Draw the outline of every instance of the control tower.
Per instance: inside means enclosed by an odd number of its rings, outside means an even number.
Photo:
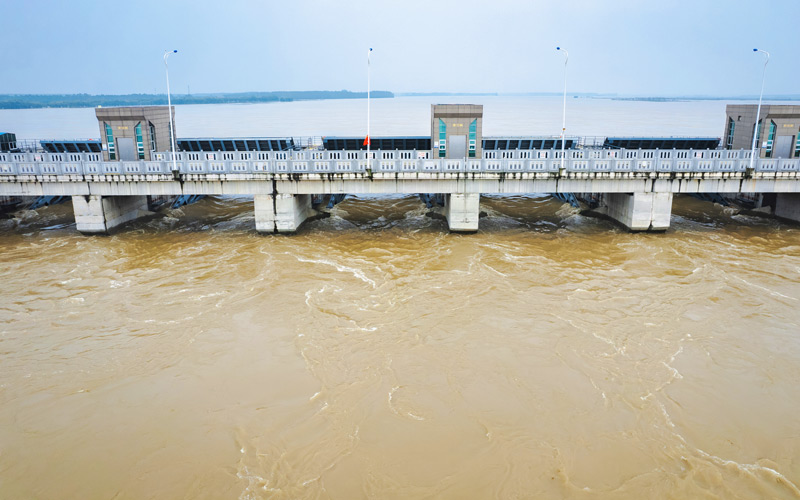
[[[483,105],[461,104],[439,104],[431,107],[431,134],[433,157],[451,159],[482,158],[482,127]]]
[[[170,141],[170,112],[167,106],[140,106],[138,107],[97,107],[95,112],[100,130],[104,160],[121,160],[125,161],[152,160],[151,153],[171,150]],[[171,110],[173,123],[175,111],[174,105]]]

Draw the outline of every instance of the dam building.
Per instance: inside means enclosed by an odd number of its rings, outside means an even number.
[[[0,200],[24,197],[71,199],[79,232],[102,233],[148,213],[152,199],[170,197],[196,198],[206,195],[253,195],[256,229],[259,233],[293,232],[324,203],[331,205],[348,194],[413,193],[439,200],[451,231],[470,232],[478,231],[481,194],[551,193],[560,197],[587,200],[598,211],[633,231],[663,231],[669,227],[673,195],[679,193],[734,199],[745,197],[785,219],[800,221],[800,159],[798,137],[800,106],[762,106],[760,131],[756,126],[755,106],[728,105],[724,138],[637,137],[565,138],[563,156],[560,136],[483,137],[483,106],[466,104],[432,105],[429,137],[373,137],[368,153],[363,138],[345,137],[306,138],[276,137],[177,139],[178,151],[171,151],[170,110],[165,106],[95,109],[101,140],[44,141],[34,151],[15,148],[0,152]],[[760,136],[756,156],[751,159],[750,142],[754,134]]]
[[[94,109],[100,130],[101,146],[104,161],[136,161],[140,160],[149,161],[153,159],[152,154],[158,151],[171,151],[170,118],[170,112],[167,106],[140,106],[136,107],[99,107]],[[174,122],[174,106],[171,113]]]
[[[761,158],[800,158],[800,110],[800,106],[794,105],[761,105],[760,118],[756,119],[757,105],[748,104],[746,105],[727,105],[726,110],[726,124],[724,134],[724,148],[730,150],[751,148],[754,134],[757,136],[756,145],[759,150]]]

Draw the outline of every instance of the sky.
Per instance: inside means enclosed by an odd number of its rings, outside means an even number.
[[[564,83],[564,55],[554,49],[558,46],[568,49],[567,84],[568,92],[590,92],[637,96],[720,96],[759,95],[764,57],[752,49],[758,47],[772,53],[766,74],[765,94],[800,94],[800,0],[482,0],[294,0],[276,1],[226,0],[222,2],[171,0],[85,1],[4,0],[2,8],[0,94],[83,93],[96,94],[165,93],[164,49],[180,51],[169,58],[170,85],[174,94],[296,90],[367,90],[367,50],[371,46],[371,89],[398,92],[493,92],[501,93],[562,92]]]

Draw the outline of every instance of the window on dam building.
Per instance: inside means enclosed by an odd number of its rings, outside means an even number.
[[[798,133],[796,137],[796,141],[795,145],[794,156],[796,158],[800,157],[800,133]]]
[[[157,151],[156,134],[155,126],[151,123],[149,123],[150,143],[150,151],[154,152]]]
[[[755,133],[755,139],[757,147],[761,147],[760,144],[761,124],[761,120],[758,120],[757,125],[754,125]]]
[[[110,160],[116,160],[116,151],[114,143],[113,131],[111,126],[107,123],[105,123],[105,129],[106,137],[108,145],[108,152]]]
[[[135,136],[136,140],[137,150],[138,159],[143,160],[145,157],[141,121],[135,127]]]
[[[776,130],[776,125],[774,121],[770,121],[770,125],[768,133],[767,142],[766,146],[765,157],[769,158],[772,157],[773,148]]]
[[[728,122],[727,132],[725,145],[726,149],[732,149],[733,145],[734,132],[735,128],[735,121],[729,117]]]
[[[446,124],[443,119],[439,119],[439,157],[442,158],[446,156]]]
[[[468,156],[473,159],[476,155],[476,146],[477,142],[476,138],[477,130],[477,118],[470,123],[469,130],[469,148]]]

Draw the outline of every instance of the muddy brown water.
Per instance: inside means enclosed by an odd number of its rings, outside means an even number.
[[[0,224],[0,498],[400,498],[638,499],[643,498],[800,498],[800,227],[683,197],[676,197],[671,229],[663,234],[630,234],[606,221],[585,217],[547,196],[483,197],[481,231],[471,235],[448,234],[445,222],[430,216],[416,197],[347,198],[328,219],[314,220],[293,237],[255,234],[251,198],[212,198],[127,225],[110,237],[85,237],[76,233],[69,204],[20,213]]]

